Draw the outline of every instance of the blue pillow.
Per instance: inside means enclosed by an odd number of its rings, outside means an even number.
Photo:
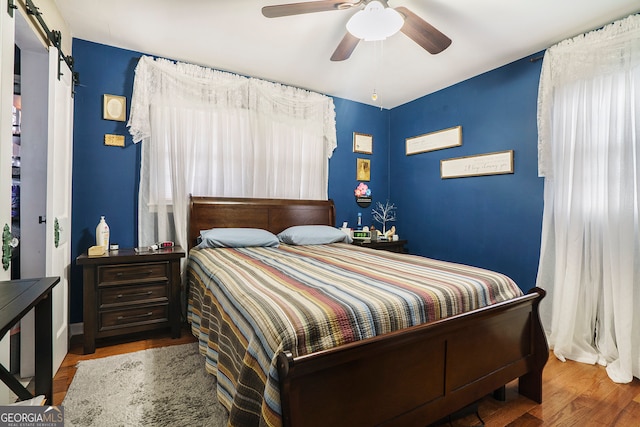
[[[279,240],[284,243],[294,245],[309,245],[326,244],[339,242],[352,243],[352,238],[342,231],[333,227],[324,225],[303,225],[290,227],[278,234]]]
[[[201,242],[195,247],[199,249],[206,248],[233,247],[252,247],[256,246],[265,247],[279,247],[279,240],[275,235],[266,230],[253,228],[215,228],[201,231]]]

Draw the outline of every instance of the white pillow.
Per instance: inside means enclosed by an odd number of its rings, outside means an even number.
[[[303,225],[290,227],[278,234],[278,239],[284,243],[294,245],[309,245],[326,244],[339,242],[352,243],[352,238],[339,229],[330,226],[322,225]]]
[[[279,247],[279,240],[274,234],[266,230],[254,228],[215,228],[201,231],[201,242],[195,247],[200,249],[205,248],[234,247]]]

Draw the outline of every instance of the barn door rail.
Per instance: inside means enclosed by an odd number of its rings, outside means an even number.
[[[33,23],[39,25],[46,38],[47,42],[58,50],[58,80],[62,75],[61,63],[64,62],[68,67],[72,74],[72,79],[74,86],[79,84],[79,74],[74,71],[74,58],[70,55],[68,56],[63,53],[61,41],[62,36],[60,31],[54,30],[50,30],[37,6],[34,4],[33,0],[24,0],[26,13],[30,16],[34,18]],[[14,18],[14,10],[18,8],[16,5],[14,0],[8,0],[7,11],[10,17]]]

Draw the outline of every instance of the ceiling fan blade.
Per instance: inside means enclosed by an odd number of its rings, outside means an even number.
[[[348,9],[359,4],[359,2],[355,3],[347,2],[343,0],[323,0],[321,1],[316,1],[295,3],[266,6],[262,8],[262,14],[266,17],[271,18],[294,15],[309,13],[337,10]]]
[[[331,61],[342,61],[348,59],[352,53],[359,43],[360,39],[347,32],[339,44],[334,52],[331,57]]]
[[[405,7],[398,7],[394,9],[405,16],[405,21],[401,31],[419,45],[432,54],[436,54],[441,52],[447,48],[451,43],[451,39]]]

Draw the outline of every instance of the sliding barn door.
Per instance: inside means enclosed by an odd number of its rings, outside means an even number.
[[[72,74],[65,62],[58,64],[58,51],[50,47],[49,58],[49,129],[47,167],[47,204],[46,227],[46,276],[60,276],[60,282],[53,290],[53,373],[57,371],[67,352],[68,345],[69,305],[68,285],[71,265],[71,190],[72,168],[72,125],[73,119]]]
[[[0,235],[4,234],[5,226],[10,230],[11,226],[11,209],[12,161],[13,135],[12,131],[13,109],[14,47],[14,19],[8,14],[8,0],[0,0]],[[4,337],[0,337],[0,361],[4,367],[9,367],[9,333]],[[0,404],[6,404],[9,400],[9,389],[0,381]],[[0,280],[7,280],[11,278],[10,267],[3,262],[0,266]],[[2,256],[6,255],[3,249]]]

